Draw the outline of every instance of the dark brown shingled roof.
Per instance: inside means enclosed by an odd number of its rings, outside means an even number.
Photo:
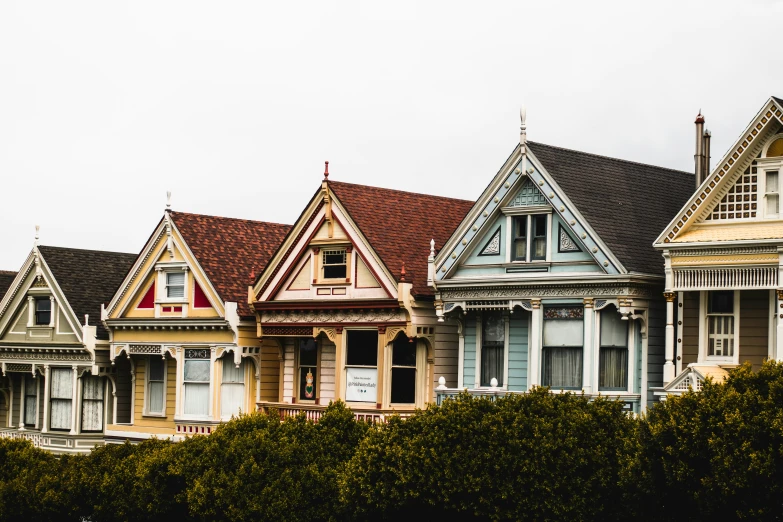
[[[90,314],[90,325],[97,325],[97,338],[108,339],[108,334],[101,322],[101,305],[110,301],[136,259],[138,254],[119,253],[46,246],[39,246],[38,248],[45,262],[48,266],[81,325],[84,321],[84,315]]]
[[[779,104],[783,104],[783,99],[780,98],[775,96],[772,96],[772,98],[776,100]]]
[[[254,316],[248,305],[248,286],[253,285],[254,279],[265,267],[290,229],[290,225],[178,212],[170,212],[173,221],[206,274],[224,302],[237,302],[239,315],[243,317]]]
[[[663,260],[659,252],[653,249],[652,244],[668,224],[681,209],[695,189],[694,173],[680,171],[591,154],[537,143],[528,142],[530,149],[612,252],[629,271],[663,275]]]
[[[430,250],[430,240],[434,238],[437,249],[442,247],[473,205],[473,201],[462,200],[367,186],[338,182],[329,180],[329,186],[391,273],[399,282],[401,268],[404,261],[407,281],[413,283],[413,294],[418,295],[434,295],[433,289],[427,286],[427,260]]]
[[[0,299],[1,301],[6,292],[11,285],[13,281],[17,274],[17,272],[0,270]]]

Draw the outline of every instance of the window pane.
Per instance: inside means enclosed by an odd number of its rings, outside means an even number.
[[[317,343],[315,339],[311,338],[300,339],[299,344],[299,362],[300,366],[307,365],[315,366],[317,363]]]
[[[347,330],[347,345],[346,364],[352,366],[377,366],[378,339],[378,334],[377,330]]]
[[[532,245],[531,250],[531,255],[532,259],[546,259],[546,238],[535,238]]]
[[[82,431],[101,431],[103,426],[103,400],[83,400],[82,409],[82,418],[81,427]]]
[[[485,313],[483,317],[482,326],[482,345],[495,345],[504,343],[505,335],[505,331],[503,318],[500,313]]]
[[[527,216],[514,218],[515,223],[516,235],[517,238],[525,238],[527,235]]]
[[[243,384],[230,383],[221,385],[221,417],[226,418],[239,415],[240,411],[243,407],[244,399],[244,392],[245,388]]]
[[[27,425],[34,426],[36,422],[37,405],[36,396],[25,396],[25,402],[24,423]]]
[[[346,278],[346,265],[324,265],[324,278],[330,279],[331,278],[337,278],[341,279]]]
[[[567,320],[544,320],[543,341],[543,346],[564,346],[579,347],[583,346],[583,319],[569,319]]]
[[[314,366],[301,366],[299,372],[299,399],[304,400],[313,400],[316,396],[316,367]]]
[[[346,260],[346,251],[325,251],[323,257],[324,265],[335,264],[345,264]]]
[[[523,238],[515,241],[515,260],[526,260],[526,251],[527,245],[526,240]]]
[[[504,348],[501,346],[482,346],[481,361],[481,375],[480,386],[491,386],[491,379],[494,378],[498,380],[498,386],[503,386],[503,362]]]
[[[406,336],[399,336],[394,340],[392,355],[392,366],[416,366],[416,341],[411,342]]]
[[[103,400],[103,382],[101,377],[95,376],[85,376],[83,379],[83,399],[90,399]]]
[[[51,371],[51,387],[50,391],[52,399],[70,399],[72,396],[72,370],[65,368],[53,368]]]
[[[51,406],[50,423],[52,429],[70,429],[71,425],[71,399],[51,399]]]
[[[184,410],[184,414],[208,416],[209,408],[209,384],[185,383],[184,388],[185,403]]]
[[[150,413],[163,413],[164,397],[164,383],[159,381],[157,382],[149,382],[149,386],[148,409]]]
[[[767,172],[766,177],[766,193],[778,193],[778,174],[777,170],[772,172]]]
[[[411,404],[415,403],[415,380],[416,372],[415,368],[392,368],[391,376],[392,380],[391,387],[391,402],[397,404]]]
[[[237,368],[232,355],[222,358],[222,383],[244,383],[244,360]]]
[[[184,381],[198,381],[209,382],[209,377],[210,361],[206,360],[186,360],[184,366]]]
[[[537,237],[546,236],[546,232],[547,216],[533,216],[533,222],[534,230],[533,235]]]
[[[610,306],[601,312],[600,334],[601,346],[606,346],[627,347],[628,335],[628,327],[629,321],[620,319],[621,317],[614,306]]]
[[[151,381],[164,381],[164,361],[162,357],[156,356],[149,356],[148,360],[149,368],[149,375],[148,379]]]
[[[542,372],[542,385],[555,388],[582,389],[582,348],[569,348],[545,347],[543,351]]]
[[[48,298],[35,299],[35,325],[48,325],[51,320],[51,300]]]
[[[627,348],[611,348],[603,347],[600,350],[599,363],[599,390],[626,390],[628,385],[628,352]]]
[[[733,314],[733,309],[734,295],[733,291],[714,291],[709,293],[709,309],[708,313],[713,314]]]
[[[179,298],[184,297],[185,272],[174,272],[172,273],[167,273],[167,297],[172,298]]]

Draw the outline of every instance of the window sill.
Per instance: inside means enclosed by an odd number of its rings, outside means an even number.
[[[167,305],[184,305],[188,304],[188,300],[185,298],[173,298],[175,299],[155,300],[154,304]]]
[[[143,413],[141,418],[160,418],[164,419],[167,417],[165,413],[161,414],[153,413]]]
[[[351,283],[347,281],[343,278],[344,279],[335,279],[331,281],[329,280],[320,280],[317,282],[310,285],[314,287],[333,286],[351,286]]]

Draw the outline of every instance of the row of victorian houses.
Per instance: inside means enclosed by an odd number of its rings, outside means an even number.
[[[37,445],[59,453],[84,452],[103,443],[211,433],[215,426],[241,412],[276,409],[284,416],[304,413],[315,420],[331,400],[344,400],[359,418],[382,422],[390,414],[404,415],[463,390],[482,396],[525,391],[536,385],[615,398],[636,414],[670,394],[677,394],[748,360],[757,368],[764,359],[783,359],[783,288],[778,281],[783,259],[783,215],[780,208],[779,177],[783,167],[783,100],[770,97],[723,158],[710,169],[709,134],[700,115],[696,120],[695,172],[683,172],[527,141],[523,113],[520,141],[475,202],[332,181],[327,173],[294,225],[165,211],[140,253],[114,253],[37,245],[17,272],[0,272],[0,437],[29,438]]]

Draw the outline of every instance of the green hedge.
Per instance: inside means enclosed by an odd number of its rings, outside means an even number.
[[[400,420],[374,426],[356,421],[343,403],[332,404],[316,425],[300,416],[280,422],[276,415],[248,414],[219,427],[210,437],[197,436],[178,443],[152,440],[139,444],[108,445],[85,456],[54,457],[24,441],[0,439],[0,520],[178,521],[227,520],[356,520],[440,517],[449,520],[668,520],[673,518],[772,519],[783,513],[783,372],[783,363],[766,363],[758,373],[745,366],[733,371],[726,384],[707,383],[701,393],[688,393],[655,406],[646,417],[627,417],[619,403],[604,399],[590,401],[577,394],[553,394],[541,389],[492,401],[463,395]]]

